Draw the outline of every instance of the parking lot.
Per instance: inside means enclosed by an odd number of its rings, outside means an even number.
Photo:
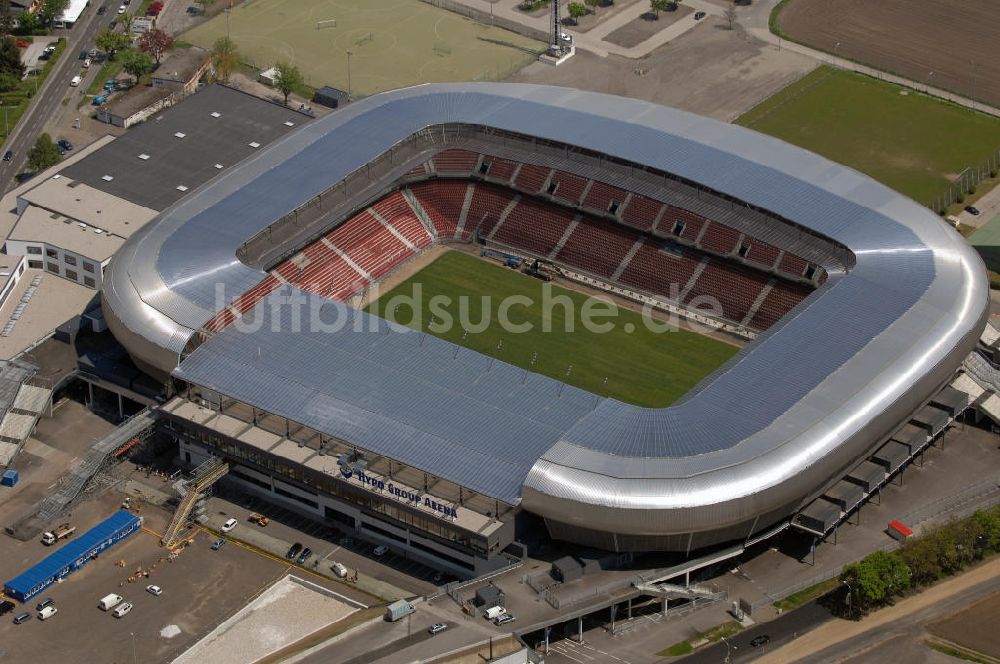
[[[343,564],[349,572],[375,579],[400,591],[396,595],[418,595],[433,592],[437,585],[449,577],[390,548],[386,554],[377,558],[373,555],[374,544],[332,528],[328,525],[276,504],[223,486],[216,489],[217,495],[209,501],[207,511],[213,519],[235,517],[242,526],[230,535],[239,540],[249,531],[256,531],[282,541],[282,550],[274,552],[284,555],[292,544],[299,543],[315,552],[305,564],[325,575],[331,575],[330,568],[336,561]],[[262,513],[271,520],[265,529],[249,522],[250,513]],[[252,544],[259,545],[256,541],[246,537]],[[396,597],[382,597],[388,600]]]

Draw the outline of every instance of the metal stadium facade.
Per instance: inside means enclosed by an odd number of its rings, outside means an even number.
[[[397,507],[372,529],[375,537],[391,532],[429,555],[445,551],[474,571],[515,538],[507,515],[523,511],[543,517],[553,538],[615,551],[693,551],[749,538],[786,521],[868,456],[946,384],[980,337],[988,312],[988,286],[982,262],[962,238],[929,210],[848,168],[756,132],[641,101],[559,88],[511,84],[442,84],[393,91],[356,102],[286,137],[161,214],[128,242],[108,268],[102,297],[111,330],[143,369],[173,381],[181,398],[218,413],[240,403],[249,428],[269,417],[284,419],[273,444],[253,443],[271,455],[297,426],[319,435],[314,447],[289,446],[288,463],[314,467],[317,477],[289,470],[283,491],[321,512],[327,496],[338,505],[358,506],[357,492],[373,493]],[[352,310],[360,323],[332,332],[294,330],[279,309],[256,308],[261,326],[210,326],[220,316],[219,292],[240,296],[266,280],[274,267],[337,223],[399,187],[429,155],[455,147],[573,173],[659,200],[668,195],[688,201],[702,214],[802,257],[819,274],[812,292],[679,402],[662,409],[643,408],[601,397],[498,362],[483,379],[488,358]],[[496,527],[497,536],[478,543],[427,526],[435,519],[457,531],[487,532],[460,515],[472,509]],[[193,448],[239,460],[238,445],[214,442],[204,423]],[[271,462],[247,460],[246,480],[276,490]],[[267,298],[316,297],[278,279]],[[329,503],[325,514],[359,527],[353,512]],[[434,484],[458,488],[437,501]],[[404,482],[404,469],[424,480]],[[337,484],[320,490],[322,476]],[[464,509],[473,495],[481,507]]]

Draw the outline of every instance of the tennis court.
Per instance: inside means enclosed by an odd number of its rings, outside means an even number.
[[[508,31],[484,25],[417,0],[250,0],[190,30],[182,39],[209,49],[217,38],[228,34],[238,45],[243,61],[263,70],[280,61],[290,61],[299,68],[310,86],[330,85],[347,91],[350,66],[350,88],[354,97],[426,82],[501,80],[534,60],[545,44]]]

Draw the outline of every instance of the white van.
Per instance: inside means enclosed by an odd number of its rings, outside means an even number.
[[[116,594],[109,594],[100,600],[98,607],[104,611],[109,611],[123,601],[123,597]]]
[[[58,610],[55,606],[49,605],[38,611],[37,615],[39,620],[46,620],[50,618],[56,614]]]
[[[115,608],[112,614],[115,618],[121,618],[130,612],[133,607],[132,603],[128,602],[124,602]]]
[[[344,578],[347,576],[348,572],[347,568],[341,563],[337,562],[330,566],[335,575],[339,578]]]
[[[81,76],[77,75],[75,76],[74,76],[70,83],[70,87],[75,87],[79,86],[82,80]]]
[[[494,620],[500,616],[506,614],[506,609],[501,606],[494,606],[489,608],[485,611],[484,615],[487,620]]]

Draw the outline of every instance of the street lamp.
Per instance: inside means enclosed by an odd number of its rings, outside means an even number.
[[[351,60],[352,52],[349,50],[346,51],[347,59],[348,88],[348,101],[350,101],[352,95],[351,80]]]
[[[930,71],[927,76],[925,83],[925,90],[929,95],[929,83],[931,78],[934,74],[934,71]]]
[[[847,601],[848,607],[848,618],[850,619],[853,615],[853,589],[851,585],[845,581],[844,584],[848,589]]]
[[[727,664],[731,661],[731,656],[732,650],[736,650],[737,648],[731,645],[728,639],[724,635],[721,639],[725,644],[727,648],[727,653],[724,662]]]
[[[975,90],[976,67],[976,63],[974,60],[970,60],[972,72],[972,86],[971,93],[972,109],[975,110],[975,105],[976,101]]]

